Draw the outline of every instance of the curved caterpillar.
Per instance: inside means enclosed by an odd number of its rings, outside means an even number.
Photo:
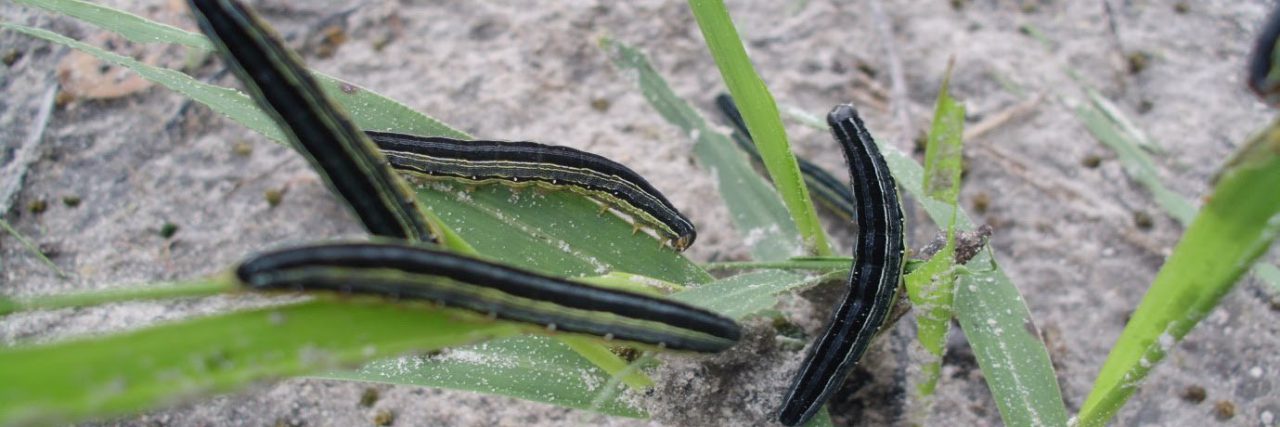
[[[786,426],[801,425],[814,415],[831,396],[865,352],[872,339],[883,325],[896,300],[896,292],[900,284],[904,259],[904,222],[896,184],[872,137],[852,105],[839,105],[830,112],[827,119],[834,136],[840,144],[850,168],[853,193],[856,197],[858,237],[855,248],[855,261],[849,277],[847,293],[832,314],[825,331],[811,347],[784,400],[777,419]]]
[[[625,166],[601,156],[567,147],[519,141],[463,140],[441,137],[423,137],[382,132],[366,132],[396,170],[426,180],[453,179],[482,183],[495,182],[513,186],[534,185],[551,189],[567,189],[590,197],[627,214],[635,221],[651,226],[663,236],[676,251],[683,251],[696,240],[695,227],[665,197],[641,176]]]
[[[741,337],[740,327],[732,320],[697,307],[674,301],[640,294],[598,287],[531,272],[446,251],[405,244],[378,242],[374,243],[333,243],[271,251],[249,258],[236,269],[236,275],[245,286],[259,290],[315,290],[384,296],[400,299],[433,302],[450,307],[461,308],[502,319],[541,325],[551,330],[579,333],[661,346],[670,349],[717,353],[731,346]]]

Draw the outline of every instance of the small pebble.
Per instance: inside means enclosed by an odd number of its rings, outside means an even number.
[[[1086,155],[1081,161],[1081,164],[1086,167],[1091,169],[1096,168],[1100,165],[1102,161],[1101,157],[1095,154]]]
[[[1154,226],[1154,221],[1151,215],[1143,211],[1138,211],[1133,213],[1133,220],[1136,227],[1144,231],[1149,230]]]
[[[1182,392],[1180,396],[1185,401],[1196,404],[1203,402],[1206,398],[1207,394],[1206,390],[1202,387],[1197,385],[1192,385],[1185,388]]]
[[[19,60],[22,56],[22,52],[16,49],[10,49],[5,52],[0,60],[6,66],[11,66]]]
[[[282,200],[284,195],[284,191],[280,189],[269,189],[264,192],[264,198],[270,207],[274,207],[280,204]]]
[[[1139,102],[1135,109],[1140,114],[1145,114],[1149,112],[1154,108],[1154,104],[1151,100],[1144,99],[1139,101]]]
[[[1236,409],[1234,404],[1229,401],[1223,400],[1217,402],[1214,406],[1213,412],[1216,418],[1220,421],[1225,421],[1234,417]]]
[[[978,215],[984,214],[988,211],[991,200],[989,195],[984,192],[978,192],[974,197],[972,203],[973,208]]]
[[[253,151],[253,147],[252,144],[246,141],[238,141],[233,144],[232,150],[234,154],[241,157],[247,157],[251,155]]]
[[[316,51],[316,55],[321,58],[327,58],[332,57],[347,40],[347,35],[344,28],[339,25],[330,25],[321,30],[322,37]]]
[[[1145,70],[1150,64],[1152,58],[1150,54],[1143,52],[1132,52],[1127,57],[1129,69],[1129,74],[1138,74]]]
[[[388,426],[395,422],[395,415],[393,411],[382,409],[377,411],[374,417],[373,421],[375,425],[382,426]]]
[[[590,104],[592,108],[596,111],[601,112],[605,112],[609,110],[611,106],[611,102],[607,99],[601,98],[597,98],[592,100]]]
[[[75,99],[74,95],[67,91],[63,90],[59,90],[56,95],[54,103],[56,107],[60,109],[65,107],[69,104]]]
[[[363,407],[371,407],[379,400],[380,396],[378,389],[371,387],[367,387],[363,392],[360,398],[359,405]]]
[[[42,199],[31,200],[27,205],[27,208],[30,213],[37,214],[44,213],[42,212],[46,211],[48,206],[46,201]]]

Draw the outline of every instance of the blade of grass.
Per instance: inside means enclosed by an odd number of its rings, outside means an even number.
[[[811,255],[831,255],[831,250],[798,167],[795,157],[789,147],[785,131],[775,101],[750,61],[724,4],[719,0],[690,0],[689,5],[724,81],[740,110],[772,180],[794,221],[806,248]]]
[[[429,351],[519,333],[520,327],[505,323],[467,320],[456,313],[429,309],[412,309],[370,301],[317,300],[306,303],[220,315],[111,336],[0,350],[0,424],[57,424],[73,422],[91,416],[128,413],[153,406],[156,402],[173,403],[200,395],[232,390],[259,380],[328,369],[372,357],[392,355],[412,351]]]
[[[563,343],[543,337],[523,336],[488,342],[452,350],[439,356],[408,356],[372,362],[357,370],[328,372],[314,376],[320,378],[445,388],[506,396],[631,418],[648,418],[647,413],[624,394],[593,405],[603,386],[609,382],[610,375],[589,363]],[[565,387],[568,377],[585,386]]]
[[[1045,426],[1066,426],[1068,417],[1054,371],[1046,349],[1025,303],[1017,289],[998,267],[989,249],[983,251],[967,265],[974,266],[958,277],[954,306],[960,325],[973,350],[1006,425]]]
[[[621,382],[634,389],[641,390],[655,386],[653,380],[642,372],[629,369],[631,364],[620,358],[607,347],[600,344],[598,340],[573,336],[565,336],[556,338],[584,359],[599,368],[611,377],[618,376]],[[596,404],[593,399],[593,408],[601,405]]]
[[[904,278],[909,297],[917,311],[917,334],[919,342],[930,357],[922,361],[922,378],[918,378],[915,391],[917,395],[919,421],[923,421],[940,375],[942,358],[953,315],[953,304],[956,273],[954,265],[956,215],[961,178],[965,107],[949,95],[951,68],[949,64],[937,98],[933,121],[927,139],[924,174],[924,191],[932,199],[945,203],[951,213],[947,216],[945,245],[921,267]]]
[[[1162,207],[1176,220],[1185,226],[1191,222],[1196,213],[1196,207],[1189,201],[1166,187],[1161,183],[1153,160],[1141,150],[1139,144],[1123,133],[1120,127],[1100,110],[1092,106],[1079,106],[1076,111],[1077,115],[1095,137],[1116,152],[1130,178],[1140,183],[1152,193],[1157,203]]]
[[[1280,184],[1280,122],[1273,122],[1269,127],[1246,143],[1223,169],[1204,207],[1188,227],[1186,232],[1160,271],[1110,353],[1079,415],[1080,426],[1102,426],[1115,414],[1154,366],[1206,315],[1211,311],[1260,255],[1270,247],[1280,229],[1276,216],[1280,211],[1280,198],[1274,191]]]
[[[232,292],[239,288],[234,278],[226,275],[216,277],[179,282],[154,284],[143,286],[108,290],[12,299],[7,306],[0,306],[0,316],[18,311],[37,310],[46,310],[97,305],[118,302],[213,296],[220,293]]]
[[[205,51],[212,51],[214,47],[207,38],[200,34],[189,32],[176,27],[156,22],[119,10],[79,0],[13,0],[18,4],[36,7],[52,12],[69,16],[91,23],[100,22],[111,22],[115,31],[134,43],[174,43]]]
[[[727,270],[766,269],[789,270],[836,271],[849,271],[853,261],[853,257],[799,257],[785,261],[771,262],[728,262],[710,263],[703,266],[710,271]]]
[[[15,229],[4,219],[0,218],[0,229],[2,229],[13,237],[30,253],[55,272],[56,275],[63,278],[70,277],[62,270],[50,259],[33,243]]]
[[[234,89],[204,83],[178,71],[152,66],[52,32],[17,24],[0,22],[1,27],[84,51],[104,61],[127,68],[145,78],[191,98],[278,143],[284,143],[284,137],[273,121],[244,94]],[[330,98],[344,106],[361,107],[347,109],[359,128],[367,130],[392,131],[423,136],[438,136],[466,139],[470,136],[409,108],[405,105],[363,88],[320,73],[312,72],[322,89]],[[86,21],[110,31],[120,30],[110,21]],[[150,21],[144,21],[151,25],[164,25]],[[111,18],[113,14],[99,18]]]
[[[329,372],[318,376],[323,378],[368,381],[466,390],[503,395],[575,408],[593,410],[612,415],[642,418],[647,416],[643,411],[628,404],[626,396],[618,396],[593,409],[592,401],[602,391],[593,385],[605,384],[610,378],[610,374],[588,363],[563,344],[541,337],[514,337],[453,351],[442,357],[407,357],[374,362],[354,371]],[[671,298],[712,310],[724,315],[739,319],[775,307],[778,295],[801,287],[811,286],[844,274],[812,276],[776,271],[762,271],[727,278],[672,294]],[[587,386],[567,387],[563,378],[581,378]]]
[[[694,154],[702,165],[713,173],[719,191],[731,214],[734,226],[743,235],[754,259],[764,261],[778,261],[787,259],[800,252],[800,238],[795,224],[774,189],[756,174],[745,155],[738,150],[727,136],[710,128],[703,117],[684,100],[674,94],[663,78],[654,70],[642,53],[622,43],[606,38],[600,41],[601,48],[607,52],[614,65],[635,79],[645,98],[664,119],[682,129],[695,140]]]
[[[941,201],[951,206],[953,211],[958,199],[961,179],[965,107],[949,94],[949,83],[952,65],[949,64],[936,101],[933,121],[927,137],[924,172],[924,189],[931,198]]]
[[[200,102],[229,118],[279,143],[284,140],[283,135],[270,118],[256,108],[247,96],[233,89],[208,84],[198,81],[187,75],[177,71],[151,66],[125,56],[106,51],[97,47],[46,30],[10,23],[0,22],[0,28],[8,29],[86,52],[104,61],[128,68],[143,77]]]
[[[598,205],[591,200],[565,192],[540,194],[532,191],[518,192],[500,185],[490,185],[468,191],[458,186],[429,186],[416,191],[423,206],[429,206],[450,227],[464,234],[477,251],[487,256],[518,266],[561,276],[594,276],[616,271],[628,272],[679,284],[704,283],[711,280],[711,276],[680,254],[662,246],[652,237],[644,233],[634,234],[632,223],[614,215],[600,215]]]
[[[796,160],[805,183],[815,202],[845,221],[853,221],[856,215],[853,197],[850,186],[842,182],[826,170],[802,157],[797,156]],[[722,93],[715,100],[718,108],[732,126],[731,138],[741,150],[751,158],[753,164],[763,167],[763,161],[751,138],[740,113],[729,95]]]
[[[767,270],[742,274],[672,294],[670,298],[708,309],[732,318],[739,319],[774,307],[778,302],[777,295],[796,289],[815,285],[841,277],[846,272],[840,271],[816,275],[806,275],[774,270]]]

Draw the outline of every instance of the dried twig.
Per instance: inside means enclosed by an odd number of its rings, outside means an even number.
[[[968,126],[963,135],[964,141],[972,141],[1008,123],[1017,118],[1021,118],[1034,111],[1044,99],[1043,95],[1038,95],[1029,99],[1004,109],[994,114],[990,115],[983,120],[972,126]]]
[[[55,83],[45,93],[41,99],[40,109],[33,120],[27,137],[16,151],[13,160],[0,174],[0,179],[4,180],[0,185],[0,216],[7,215],[12,206],[14,200],[21,189],[27,172],[30,166],[36,159],[35,150],[42,138],[55,104],[55,99],[58,87]]]
[[[870,5],[872,19],[876,30],[883,41],[884,55],[890,77],[890,104],[894,118],[901,131],[900,138],[909,141],[913,136],[913,129],[910,109],[911,103],[901,60],[897,52],[894,36],[888,17],[884,10],[881,0],[871,0]],[[903,143],[898,146],[906,146],[909,144]]]

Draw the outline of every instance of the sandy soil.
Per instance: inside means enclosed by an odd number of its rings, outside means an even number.
[[[1116,103],[1166,151],[1158,160],[1166,183],[1191,198],[1201,194],[1223,158],[1271,115],[1242,88],[1243,62],[1255,30],[1268,8],[1267,1],[1110,1],[1111,15],[1100,2],[887,0],[884,9],[894,36],[886,43],[865,0],[802,2],[729,1],[756,64],[779,101],[820,115],[835,103],[858,100],[876,134],[907,150],[925,124],[949,55],[956,56],[953,90],[969,107],[971,124],[1034,96],[1045,96],[1033,112],[968,143],[964,202],[980,220],[997,226],[992,245],[1047,336],[1068,407],[1077,410],[1111,344],[1181,231],[1071,114],[1082,87],[1064,71],[1069,66]],[[699,225],[700,242],[687,253],[697,260],[745,255],[710,181],[694,162],[686,137],[660,119],[594,44],[605,33],[644,49],[679,93],[707,110],[722,85],[684,2],[563,2],[370,1],[340,19],[350,39],[328,57],[312,44],[303,55],[312,66],[391,96],[461,129],[484,137],[548,141],[590,150],[627,163],[651,180]],[[54,111],[9,219],[74,277],[60,280],[8,236],[0,236],[0,293],[17,296],[105,288],[213,273],[255,249],[362,231],[295,154],[197,106],[183,110],[185,98],[158,87],[109,101],[74,100]],[[1118,425],[1267,425],[1280,417],[1280,395],[1273,391],[1280,366],[1280,324],[1273,290],[1247,279],[1179,347],[1118,416]],[[498,397],[411,387],[376,386],[382,397],[372,409],[357,405],[364,384],[293,379],[118,421],[128,425],[368,425],[381,409],[396,413],[395,425],[481,425],[646,424]],[[671,359],[657,375],[661,384],[650,402],[655,425],[765,425],[802,353],[764,346],[773,331],[759,323],[742,349],[714,359]],[[55,339],[75,334],[101,333],[261,303],[241,297],[174,303],[140,303],[12,316],[0,321],[0,342]],[[21,53],[12,65],[0,66],[0,164],[11,163],[14,151],[32,131],[42,95],[56,82],[55,68],[69,50],[13,33],[0,31],[0,51]],[[855,378],[874,384],[833,400],[836,424],[869,425],[901,422],[904,409],[901,373],[910,362],[902,351],[914,327],[906,320],[875,346]],[[998,413],[967,344],[954,337],[930,425],[999,425]],[[269,20],[301,47],[345,2],[254,1]],[[4,2],[0,19],[48,28],[83,39],[98,32],[89,26]],[[843,170],[829,137],[797,125],[789,130],[799,151],[834,170]],[[904,64],[911,129],[892,117],[887,43]],[[159,0],[113,0],[106,3],[177,24],[186,21]],[[825,316],[800,299],[787,305],[798,323],[815,331]],[[288,188],[280,205],[264,202],[265,190]],[[1200,403],[1180,397],[1190,387],[1203,387],[1207,397]],[[912,243],[922,244],[933,231],[917,226]],[[1040,30],[1046,43],[1019,31],[1024,25]],[[167,222],[179,227],[171,239],[158,235]],[[1130,69],[1133,54],[1146,55],[1145,67]],[[219,68],[208,64],[197,71],[206,78]],[[48,208],[36,214],[28,208],[42,199]],[[236,153],[236,143],[248,143],[252,154]],[[78,207],[62,203],[69,195],[81,198]],[[1233,405],[1232,418],[1215,408]]]

